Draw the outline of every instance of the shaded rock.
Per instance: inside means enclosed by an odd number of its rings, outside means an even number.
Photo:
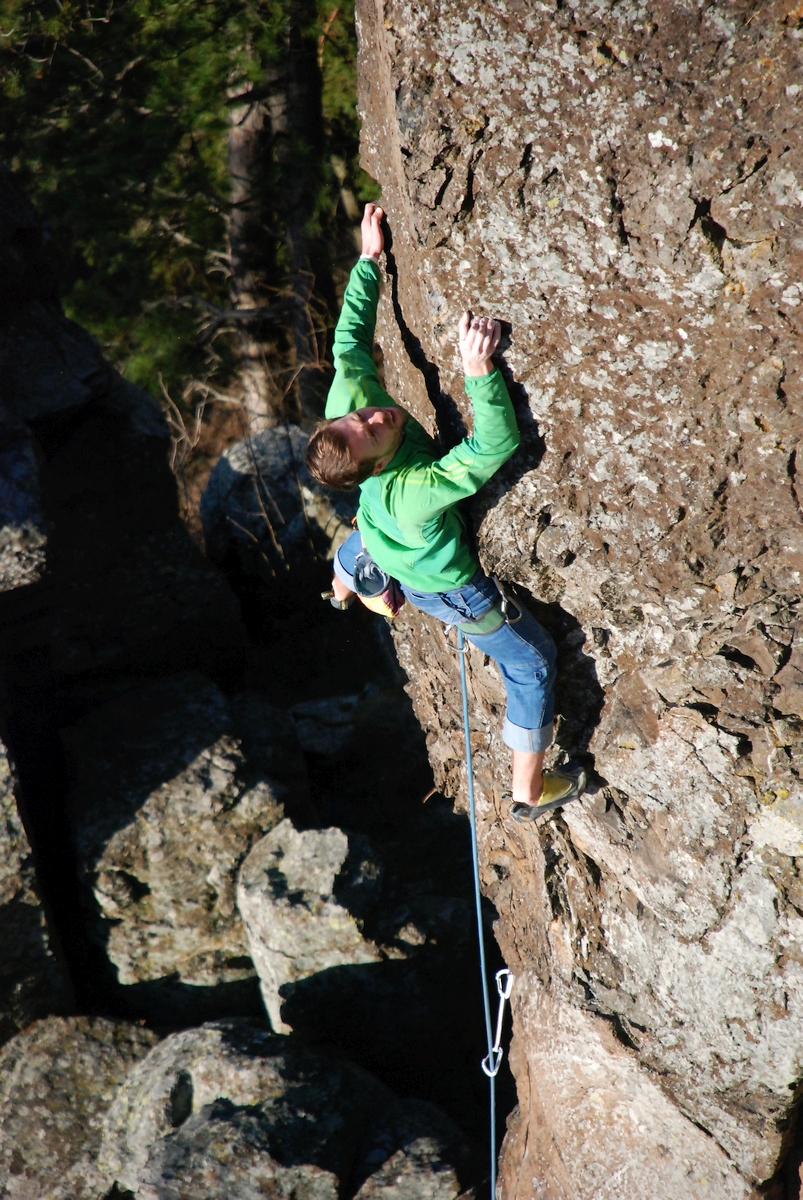
[[[71,1002],[71,989],[60,960],[54,956],[50,930],[43,910],[29,843],[21,821],[14,793],[13,780],[5,748],[0,743],[0,1043],[38,1017],[67,1009]]]
[[[710,1175],[737,1196],[770,1177],[794,1140],[803,1053],[797,866],[803,797],[799,689],[803,535],[797,467],[803,422],[800,208],[803,146],[795,109],[802,51],[797,18],[782,9],[751,11],[716,2],[693,18],[677,4],[558,7],[362,2],[358,3],[363,158],[382,190],[394,236],[378,327],[389,391],[450,442],[471,422],[454,345],[459,310],[492,311],[512,323],[504,361],[523,439],[520,449],[472,505],[482,565],[519,587],[558,642],[558,727],[553,757],[581,754],[596,771],[588,797],[529,831],[511,825],[500,799],[510,765],[499,735],[502,681],[479,652],[470,651],[472,722],[484,888],[500,912],[497,934],[510,968],[527,982],[513,993],[521,1119],[502,1156],[502,1190],[509,1196],[531,1197],[534,1175],[547,1195],[591,1195],[602,1179],[612,1200],[643,1187],[627,1170],[624,1149],[667,1120],[693,1159],[700,1126],[739,1176]],[[404,610],[393,629],[439,786],[466,803],[458,672],[433,621]],[[580,1049],[619,1031],[604,1053],[640,1093],[640,1102],[591,1105],[578,1093],[529,1012],[566,1012]],[[685,1200],[691,1185],[655,1160],[645,1169],[655,1200]],[[536,1172],[526,1154],[553,1139],[570,1166],[548,1155]],[[595,1146],[593,1177],[571,1130],[582,1123],[584,1146]],[[539,1077],[551,1091],[536,1099],[528,1084]]]
[[[252,845],[281,819],[283,801],[305,787],[303,767],[289,720],[254,694],[245,694],[230,705],[216,686],[198,674],[188,673],[132,688],[63,732],[72,771],[70,810],[83,885],[95,901],[94,935],[105,947],[123,985],[167,979],[208,989],[254,976],[246,937],[235,903],[236,872]]]
[[[252,1106],[242,1109],[224,1100],[202,1108],[174,1133],[156,1143],[138,1180],[136,1195],[144,1200],[180,1200],[189,1193],[201,1200],[214,1200],[223,1195],[235,1200],[261,1200],[266,1194],[292,1197],[300,1195],[311,1200],[339,1200],[339,1182],[336,1175],[313,1164],[285,1165],[270,1154],[276,1143],[269,1124],[262,1113],[255,1113]]]
[[[376,688],[369,685],[362,694],[333,696],[317,700],[304,701],[293,706],[290,711],[303,751],[324,756],[332,756],[342,750],[354,734],[359,705],[376,694]]]
[[[175,1200],[189,1187],[197,1200],[217,1200],[222,1191],[243,1200],[275,1191],[282,1195],[298,1191],[327,1200],[380,1173],[387,1162],[401,1153],[399,1171],[418,1172],[420,1182],[438,1196],[458,1195],[457,1171],[466,1153],[456,1128],[432,1106],[409,1101],[400,1102],[374,1078],[347,1063],[325,1059],[247,1022],[218,1022],[168,1037],[133,1071],[107,1116],[99,1164],[106,1177],[144,1197]],[[432,1188],[432,1178],[450,1180],[448,1187]]]
[[[37,465],[33,445],[22,429],[7,428],[0,431],[3,444],[0,448],[0,592],[22,586],[38,579],[45,565],[46,532],[42,514]]]
[[[309,475],[303,460],[308,436],[295,425],[276,425],[226,450],[212,472],[200,504],[207,552],[214,561],[221,562],[233,551],[243,573],[268,579],[286,564],[331,557],[351,531],[350,521],[356,510],[356,499],[323,487]]]
[[[399,1103],[371,1129],[361,1149],[361,1170],[366,1170],[380,1164],[362,1183],[356,1195],[361,1200],[369,1200],[377,1195],[389,1200],[447,1200],[460,1192],[459,1167],[464,1157],[456,1127],[434,1106],[411,1100]]]
[[[287,818],[256,844],[242,864],[237,887],[237,903],[246,927],[251,956],[258,972],[263,999],[274,1031],[288,1033],[291,1027],[281,1020],[282,988],[332,967],[378,962],[382,959],[377,947],[363,937],[360,918],[376,901],[381,871],[365,838],[335,828],[298,831]]]
[[[11,1200],[96,1200],[107,1190],[95,1164],[101,1140],[102,1120],[132,1066],[144,1057],[159,1039],[143,1026],[97,1018],[73,1017],[65,1019],[52,1017],[36,1023],[18,1035],[0,1051],[0,1193]]]

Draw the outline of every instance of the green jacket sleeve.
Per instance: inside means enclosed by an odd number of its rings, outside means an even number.
[[[401,527],[422,526],[459,501],[475,493],[517,449],[520,440],[514,411],[502,374],[496,369],[488,376],[466,378],[465,386],[474,408],[474,432],[446,455],[427,464],[417,463],[397,472],[391,494],[392,514]]]
[[[382,387],[373,357],[373,352],[380,277],[378,266],[371,259],[360,259],[354,266],[346,289],[334,339],[335,378],[328,394],[325,412],[326,418],[336,418],[363,406],[388,406],[396,404]]]

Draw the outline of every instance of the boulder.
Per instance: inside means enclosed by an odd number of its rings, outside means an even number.
[[[323,487],[309,475],[303,460],[308,437],[297,425],[276,425],[228,448],[212,471],[200,505],[207,552],[214,562],[223,562],[232,551],[243,573],[269,580],[288,565],[332,558],[339,545],[351,532],[350,520],[356,510],[356,498]]]
[[[286,986],[333,967],[379,962],[383,958],[376,946],[362,935],[361,919],[376,903],[382,871],[365,838],[334,828],[299,831],[286,818],[254,846],[241,866],[237,889],[237,903],[246,927],[251,956],[259,974],[262,996],[274,1031],[288,1033],[292,1028],[281,1019],[281,1004]]]
[[[38,1017],[68,1009],[71,1003],[71,989],[60,958],[54,954],[51,932],[43,908],[30,847],[20,816],[14,792],[14,783],[5,746],[0,745],[0,1044]]]
[[[133,1065],[143,1058],[159,1040],[155,1034],[140,1025],[89,1017],[49,1018],[37,1022],[11,1040],[0,1052],[0,1193],[11,1200],[97,1200],[108,1191],[96,1163],[100,1147],[103,1118]]]
[[[466,1155],[457,1129],[437,1109],[420,1102],[400,1101],[372,1076],[345,1062],[327,1059],[246,1021],[219,1021],[167,1037],[131,1074],[107,1115],[99,1164],[104,1177],[148,1200],[176,1200],[190,1192],[196,1200],[216,1200],[223,1193],[237,1200],[256,1200],[267,1193],[311,1195],[316,1200],[329,1200],[362,1186],[366,1195],[393,1190],[405,1173],[419,1181],[420,1194],[450,1200],[460,1192],[458,1173]]]
[[[802,43],[797,15],[783,5],[755,11],[718,1],[693,16],[679,3],[545,6],[358,0],[363,164],[379,182],[394,237],[378,324],[388,391],[451,443],[471,422],[454,335],[461,309],[488,311],[509,322],[502,361],[522,435],[521,447],[471,505],[482,564],[518,590],[558,643],[557,733],[551,761],[580,754],[592,775],[588,797],[526,830],[511,822],[500,797],[510,769],[500,737],[501,679],[479,651],[470,650],[471,712],[483,887],[498,909],[497,937],[518,982],[513,993],[515,1066],[522,1108],[501,1157],[503,1194],[573,1196],[631,1197],[647,1177],[654,1200],[686,1200],[692,1184],[660,1164],[666,1137],[711,1171],[693,1183],[700,1194],[742,1195],[773,1176],[795,1141],[803,1060],[798,865],[803,845],[800,668],[803,525],[798,464],[803,425],[801,358],[803,126],[796,120]],[[458,671],[435,624],[406,608],[393,625],[439,786],[466,805]],[[596,1093],[600,1063],[617,1087]]]
[[[104,945],[122,986],[169,980],[198,989],[219,989],[254,977],[246,936],[235,902],[237,870],[252,846],[283,817],[283,801],[303,795],[307,781],[290,720],[251,692],[228,701],[214,683],[193,672],[134,686],[63,732],[71,774],[70,812],[81,876],[95,939]]]

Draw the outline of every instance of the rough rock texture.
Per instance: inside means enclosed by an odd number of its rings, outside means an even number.
[[[237,888],[237,904],[245,924],[252,959],[259,975],[262,995],[273,1028],[278,1033],[289,1033],[291,1028],[281,1017],[282,987],[333,967],[381,961],[379,949],[362,936],[360,917],[375,905],[382,871],[365,838],[334,828],[298,831],[287,818],[254,846],[241,866]]]
[[[312,1200],[330,1200],[363,1187],[366,1195],[431,1196],[436,1200],[449,1200],[460,1192],[457,1172],[466,1153],[456,1129],[438,1110],[421,1102],[399,1100],[372,1076],[345,1062],[326,1059],[244,1021],[218,1022],[167,1037],[130,1075],[107,1116],[99,1165],[105,1177],[149,1200],[177,1200],[189,1191],[196,1200],[217,1200],[222,1193],[237,1200],[254,1200],[266,1194],[311,1196]],[[404,1175],[417,1181],[420,1191],[404,1191]],[[396,1172],[382,1174],[392,1162]]]
[[[0,1044],[37,1017],[69,1007],[71,999],[70,987],[63,971],[63,964],[54,956],[50,932],[37,887],[30,846],[20,818],[13,787],[13,779],[5,747],[0,742],[0,931]]]
[[[801,462],[803,431],[800,336],[803,302],[803,155],[800,114],[803,17],[793,3],[621,4],[431,3],[427,0],[360,0],[359,11],[364,162],[381,186],[394,237],[379,330],[389,390],[431,425],[434,407],[449,439],[468,415],[454,347],[460,309],[490,310],[512,322],[504,356],[523,436],[520,450],[473,506],[482,562],[525,593],[560,645],[558,749],[594,759],[597,781],[585,800],[534,830],[513,826],[500,807],[508,759],[498,735],[503,694],[498,674],[472,650],[472,701],[484,887],[500,914],[498,939],[516,976],[514,1053],[521,1103],[502,1157],[504,1195],[530,1197],[537,1175],[543,1196],[629,1196],[642,1177],[656,1198],[689,1196],[689,1181],[665,1167],[666,1137],[697,1165],[696,1194],[743,1195],[771,1176],[794,1136],[793,1105],[803,1073],[802,761],[803,669]],[[454,795],[463,782],[456,667],[431,621],[404,610],[395,635],[439,783]],[[610,1105],[597,1085],[603,1062],[611,1079]],[[583,1146],[598,1147],[593,1171]]]
[[[277,425],[227,449],[213,470],[202,498],[201,509],[206,549],[213,561],[223,562],[232,551],[242,572],[268,579],[291,562],[295,567],[319,557],[330,558],[351,531],[350,520],[356,510],[355,497],[325,489],[311,477],[303,461],[308,436],[295,425]]]
[[[196,673],[188,672],[127,690],[117,699],[96,709],[63,734],[73,775],[70,803],[78,860],[83,882],[96,901],[95,937],[103,943],[123,985],[169,978],[206,989],[253,976],[246,937],[235,903],[236,874],[250,847],[283,817],[282,799],[306,788],[304,767],[290,720],[254,694],[245,693],[229,704],[215,684]]]
[[[35,1023],[8,1043],[0,1053],[0,1194],[12,1200],[96,1200],[108,1190],[95,1165],[100,1147],[103,1117],[132,1066],[146,1055],[159,1039],[142,1026],[97,1018],[76,1017],[65,1019],[52,1017]]]

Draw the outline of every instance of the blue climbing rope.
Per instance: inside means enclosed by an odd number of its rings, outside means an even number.
[[[482,917],[477,832],[477,826],[469,720],[468,698],[466,672],[466,648],[461,630],[457,626],[457,649],[460,665],[469,806],[477,929],[485,1024],[488,1054],[482,1066],[489,1079],[490,1095],[490,1200],[496,1200],[496,1143],[495,1076],[501,1061],[501,1053],[493,1038]],[[501,1034],[501,1015],[500,1011],[499,1030]],[[500,987],[500,997],[504,994]]]

